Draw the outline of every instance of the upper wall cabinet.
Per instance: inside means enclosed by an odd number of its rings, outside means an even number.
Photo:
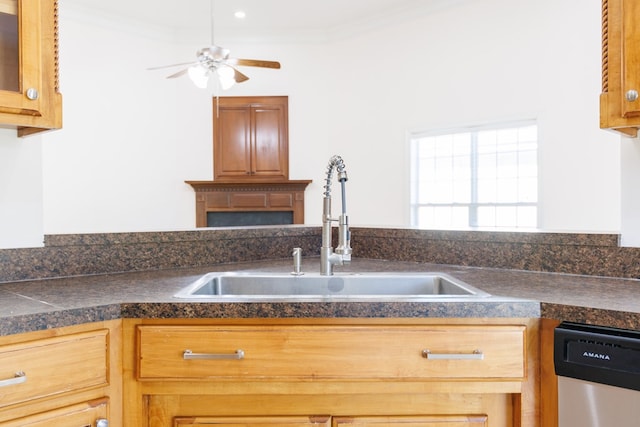
[[[214,98],[213,112],[214,158],[214,180],[223,181],[253,181],[288,180],[288,98],[284,96],[272,97],[224,97]]]
[[[59,91],[58,64],[58,0],[0,0],[0,127],[16,128],[20,137],[49,129],[58,129],[62,127],[62,97]]]
[[[604,129],[613,129],[621,132],[626,135],[636,137],[640,126],[640,29],[637,24],[640,20],[640,2],[636,0],[603,0],[602,6],[603,20],[602,24],[603,34],[603,89],[600,99],[600,127]]]

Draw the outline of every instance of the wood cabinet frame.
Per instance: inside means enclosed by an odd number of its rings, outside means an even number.
[[[260,181],[289,180],[288,137],[288,96],[265,96],[263,97],[214,97],[213,102],[213,123],[214,181]]]
[[[602,93],[600,97],[600,127],[604,129],[612,129],[618,131],[627,136],[636,137],[640,126],[640,96],[636,95],[636,99],[627,98],[627,92],[634,90],[640,93],[640,29],[636,23],[640,15],[640,3],[636,0],[602,0]]]
[[[18,0],[18,30],[20,63],[18,72],[20,83],[19,91],[0,91],[0,124],[16,128],[20,137],[50,129],[58,129],[62,127],[62,98],[59,88],[58,35],[58,0]],[[38,92],[35,98],[27,96],[28,89],[34,89]]]
[[[37,367],[25,369],[26,383],[8,386],[1,391],[0,426],[16,427],[21,426],[66,425],[81,420],[105,418],[114,426],[121,426],[123,409],[122,392],[122,321],[119,319],[37,331],[0,337],[0,352],[5,351],[4,363],[1,367],[3,379],[17,366],[21,366],[28,363]],[[92,361],[104,359],[106,366],[101,365],[93,369],[77,361],[84,361],[83,343],[90,343],[92,357],[87,365],[93,365]],[[21,391],[19,387],[32,382],[31,389]],[[70,376],[64,369],[72,371],[77,368],[78,372]],[[18,360],[14,363],[5,363],[13,358]],[[55,370],[56,364],[65,368]]]
[[[487,415],[492,426],[541,427],[540,398],[540,366],[539,319],[460,319],[421,318],[413,319],[124,319],[124,354],[137,356],[126,356],[124,362],[124,401],[130,405],[125,414],[125,427],[143,426],[154,427],[170,425],[172,421],[180,417],[197,417],[204,425],[217,417],[252,417],[367,416],[410,417],[428,415]],[[351,325],[364,326],[397,325],[451,325],[462,328],[466,325],[521,325],[526,327],[525,342],[524,378],[482,380],[478,379],[373,380],[332,378],[299,380],[283,379],[255,379],[244,381],[233,379],[138,379],[137,365],[139,356],[137,329],[138,325],[254,325],[266,329],[291,325]],[[381,346],[392,346],[394,342],[384,342]],[[354,350],[358,342],[353,342]]]

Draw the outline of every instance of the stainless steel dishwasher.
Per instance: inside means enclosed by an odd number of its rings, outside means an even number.
[[[554,358],[555,370],[558,377],[558,427],[640,427],[640,332],[603,327],[564,322],[555,329],[554,338]]]

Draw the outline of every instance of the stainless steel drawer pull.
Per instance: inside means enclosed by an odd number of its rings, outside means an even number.
[[[244,358],[244,351],[240,349],[236,350],[235,354],[220,354],[198,353],[194,353],[188,349],[183,352],[183,359],[187,360],[200,359],[207,359],[211,360],[220,359],[234,359],[239,360]]]
[[[27,378],[26,374],[24,372],[20,371],[15,373],[14,377],[9,379],[4,380],[0,380],[0,387],[8,386],[13,385],[20,384],[26,382]]]
[[[428,359],[439,360],[484,360],[484,353],[480,350],[475,350],[471,353],[431,353],[431,351],[427,349],[422,351],[423,357]]]

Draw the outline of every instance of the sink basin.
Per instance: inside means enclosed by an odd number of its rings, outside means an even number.
[[[196,298],[248,300],[334,300],[339,299],[382,300],[487,297],[491,295],[443,273],[347,273],[323,276],[318,273],[307,273],[298,276],[284,273],[244,272],[213,272],[205,275],[176,295],[179,298]]]

